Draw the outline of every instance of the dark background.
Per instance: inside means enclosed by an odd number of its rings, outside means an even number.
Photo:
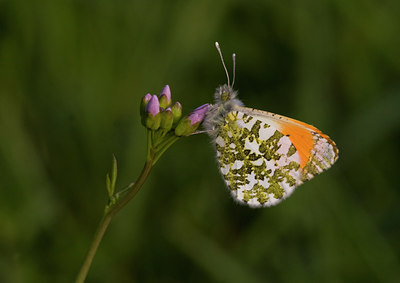
[[[201,135],[181,139],[161,158],[137,197],[113,219],[94,260],[86,282],[393,282],[400,277],[399,253],[400,247],[399,213],[400,39],[400,2],[396,0],[378,1],[311,0],[283,1],[134,1],[2,0],[0,7],[0,282],[73,282],[86,252],[106,201],[105,175],[110,168],[113,152],[119,161],[119,188],[136,179],[144,163],[146,139],[139,115],[140,98],[148,92],[158,94],[165,84],[171,85],[173,99],[182,102],[185,113],[198,106],[212,101],[215,88],[227,81],[213,42],[219,41],[230,69],[232,52],[237,54],[236,88],[244,105],[289,116],[315,125],[333,138],[340,149],[340,158],[333,168],[301,187],[292,197],[273,208],[251,209],[233,202],[219,174],[212,147],[207,136]]]

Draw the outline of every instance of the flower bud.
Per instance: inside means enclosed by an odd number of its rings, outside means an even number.
[[[160,128],[167,132],[172,128],[173,121],[174,119],[173,114],[170,107],[168,107],[168,108],[160,112]]]
[[[188,117],[191,122],[191,125],[198,124],[199,124],[203,121],[205,116],[209,109],[210,105],[209,104],[205,104],[195,109]]]
[[[190,124],[190,120],[186,117],[185,117],[181,119],[175,129],[175,135],[178,136],[185,136],[190,134],[191,133],[192,133]]]
[[[160,126],[160,104],[157,96],[153,95],[150,100],[146,106],[145,111],[145,123],[144,123],[146,127],[153,130],[157,130]]]
[[[160,104],[157,96],[153,94],[147,105],[146,106],[145,111],[153,116],[154,116],[160,112]]]
[[[209,104],[205,104],[197,108],[189,115],[181,119],[175,129],[175,134],[178,136],[186,136],[191,134],[195,132],[203,120],[210,106]]]
[[[160,103],[160,107],[164,108],[165,109],[171,105],[171,93],[169,85],[166,85],[161,92],[159,98]]]
[[[143,118],[145,111],[146,107],[151,98],[152,97],[150,93],[148,93],[142,98],[140,106],[140,114]]]
[[[171,110],[173,114],[173,125],[176,125],[179,121],[181,119],[182,113],[182,105],[178,102],[176,102],[172,105]]]

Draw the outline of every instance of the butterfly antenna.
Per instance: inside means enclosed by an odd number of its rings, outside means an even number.
[[[233,66],[233,78],[232,85],[231,87],[233,88],[235,81],[235,77],[236,61],[236,54],[234,53],[232,54]]]
[[[218,42],[215,42],[215,45],[217,49],[219,54],[224,68],[227,78],[228,86],[230,86],[230,81],[228,72],[225,64],[221,50]]]

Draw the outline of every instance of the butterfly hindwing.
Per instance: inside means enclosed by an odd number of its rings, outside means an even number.
[[[229,112],[225,117],[224,124],[220,126],[215,142],[217,151],[217,157],[222,175],[234,198],[240,202],[245,203],[252,207],[269,206],[275,205],[290,195],[298,185],[330,167],[337,158],[337,152],[334,143],[326,136],[313,126],[288,118],[267,112],[237,106],[234,111]]]

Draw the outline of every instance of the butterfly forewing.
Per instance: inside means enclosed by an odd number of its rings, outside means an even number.
[[[329,138],[313,126],[282,116],[258,110],[237,106],[234,111],[229,112],[215,139],[218,161],[220,165],[220,171],[234,198],[253,207],[276,205],[291,194],[297,186],[310,179],[315,175],[329,168],[337,160],[337,149],[334,143]]]

